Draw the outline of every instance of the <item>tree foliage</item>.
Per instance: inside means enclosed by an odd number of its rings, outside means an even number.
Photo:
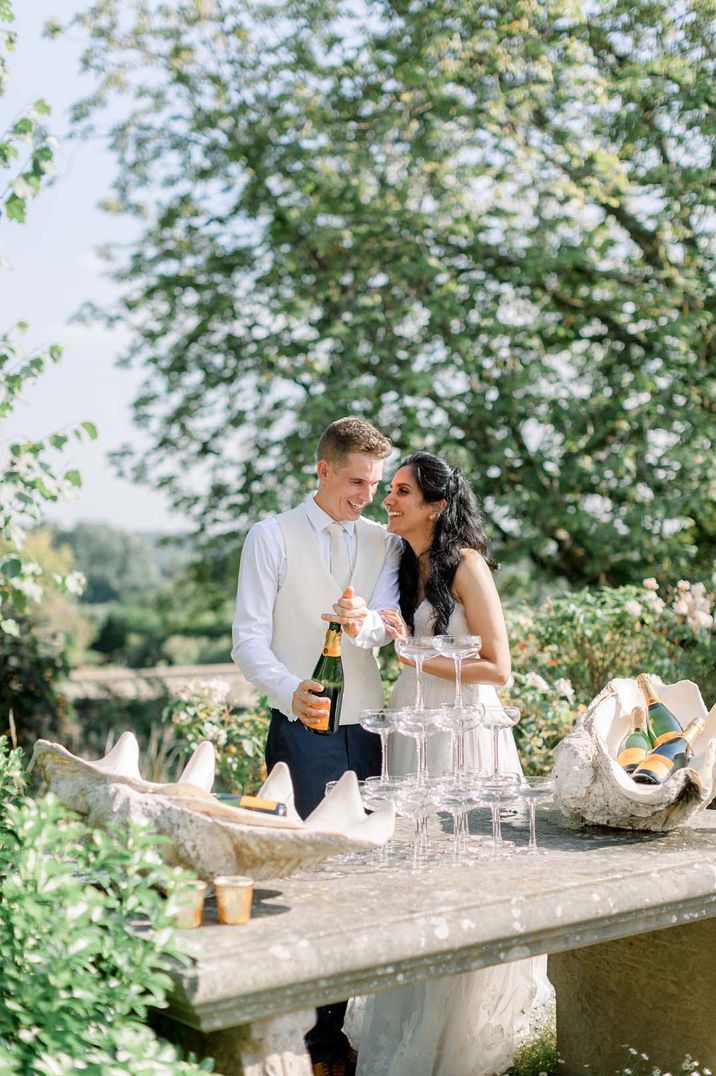
[[[77,593],[82,582],[76,573],[46,575],[35,558],[26,554],[24,544],[27,531],[41,521],[47,503],[57,501],[81,485],[81,476],[74,468],[59,473],[52,454],[62,449],[70,438],[96,437],[96,431],[91,422],[83,422],[75,429],[53,433],[43,440],[8,442],[0,441],[0,632],[17,636],[20,632],[19,621],[42,596],[44,583],[49,582],[63,590]],[[53,169],[52,162],[56,144],[43,123],[50,110],[45,100],[38,100],[27,113],[18,116],[0,136],[0,217],[16,223],[24,223],[29,203]],[[10,326],[0,326],[0,429],[22,395],[42,373],[48,364],[59,360],[63,349],[56,345],[29,354],[21,347],[20,334],[28,328],[25,322],[18,321]],[[5,90],[8,77],[8,56],[14,48],[15,36],[9,28],[14,18],[9,0],[0,0],[0,97]],[[10,266],[0,257],[0,270]]]
[[[108,316],[129,319],[135,332],[127,358],[146,369],[146,383],[134,406],[137,421],[150,432],[151,448],[124,463],[138,477],[166,491],[222,549],[231,548],[251,518],[292,502],[310,482],[315,436],[330,419],[347,412],[366,414],[403,449],[430,446],[466,466],[508,550],[575,584],[640,580],[646,565],[660,577],[708,569],[716,532],[714,264],[714,0],[499,0],[495,3],[319,0],[182,0],[169,4],[99,0],[77,19],[89,38],[84,65],[97,76],[97,92],[76,106],[75,119],[89,131],[110,100],[128,103],[110,138],[121,165],[111,209],[143,220],[143,233],[114,267],[125,288],[123,302]]]

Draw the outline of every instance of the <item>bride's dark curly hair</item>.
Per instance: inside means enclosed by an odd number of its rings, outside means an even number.
[[[435,525],[432,543],[426,555],[429,561],[429,570],[425,588],[425,596],[435,611],[433,634],[446,634],[450,617],[455,606],[452,589],[455,574],[461,560],[461,550],[468,548],[478,550],[492,570],[498,566],[490,554],[489,543],[484,530],[484,519],[476,498],[462,472],[434,454],[419,452],[406,459],[400,466],[409,466],[425,502],[432,503],[444,500],[446,504]],[[414,617],[418,602],[418,586],[419,582],[418,559],[409,543],[404,541],[399,570],[399,580],[401,613],[410,630],[414,630]]]

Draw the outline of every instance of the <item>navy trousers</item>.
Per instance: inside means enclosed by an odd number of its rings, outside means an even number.
[[[380,774],[381,756],[380,738],[375,734],[368,732],[356,724],[343,726],[334,735],[320,736],[311,732],[298,720],[290,721],[277,710],[272,711],[265,753],[268,773],[277,762],[282,761],[288,765],[294,788],[296,810],[302,818],[306,818],[324,797],[326,783],[338,779],[348,770],[354,770],[359,780]]]
[[[359,780],[379,775],[381,766],[380,738],[356,725],[341,726],[335,735],[319,736],[309,731],[299,720],[291,721],[279,711],[273,709],[265,751],[266,764],[269,772],[279,760],[288,764],[293,782],[295,805],[300,816],[305,819],[324,797],[326,784],[341,777],[348,770],[355,770]],[[317,1008],[317,1022],[304,1038],[313,1064],[344,1059],[350,1045],[342,1029],[347,1005],[345,1001]]]

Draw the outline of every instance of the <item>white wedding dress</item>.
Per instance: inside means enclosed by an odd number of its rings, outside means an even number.
[[[352,1002],[345,1027],[358,1049],[357,1076],[493,1076],[508,1069],[517,1046],[535,1033],[551,1004],[551,988],[546,977],[546,957],[528,959],[395,989]],[[466,733],[465,766],[471,769],[490,769],[492,765],[491,732],[483,728]],[[395,734],[391,735],[390,768],[394,775],[416,771],[415,741]],[[431,774],[438,774],[451,768],[451,734],[439,733],[428,740],[428,764]],[[423,675],[424,706],[441,705],[454,700],[455,682]],[[391,706],[412,705],[415,698],[415,670],[405,667],[392,691]],[[501,732],[499,758],[501,770],[522,772],[511,730]],[[464,701],[499,705],[497,693],[493,686],[463,684]],[[415,635],[432,635],[432,607],[424,601],[415,613]],[[457,604],[451,616],[447,633],[456,635],[469,633],[463,607]]]

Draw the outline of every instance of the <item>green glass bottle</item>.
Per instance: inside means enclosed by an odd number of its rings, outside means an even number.
[[[632,774],[652,749],[652,743],[648,731],[647,715],[641,707],[635,707],[629,715],[630,729],[621,741],[616,760],[624,769],[626,773]]]
[[[313,672],[312,679],[322,684],[325,691],[316,697],[330,700],[330,709],[324,723],[320,726],[304,726],[317,735],[331,735],[338,732],[344,685],[344,678],[341,654],[341,641],[342,629],[340,624],[331,621],[327,630],[323,649]]]
[[[647,703],[649,720],[654,749],[659,745],[663,736],[669,733],[676,732],[681,733],[683,729],[677,718],[659,698],[647,674],[641,674],[637,676],[637,684],[641,690]]]
[[[645,784],[660,784],[677,770],[686,766],[693,751],[694,742],[705,726],[705,718],[695,718],[682,732],[665,733],[661,738],[661,743],[645,758],[632,775],[634,782]]]

